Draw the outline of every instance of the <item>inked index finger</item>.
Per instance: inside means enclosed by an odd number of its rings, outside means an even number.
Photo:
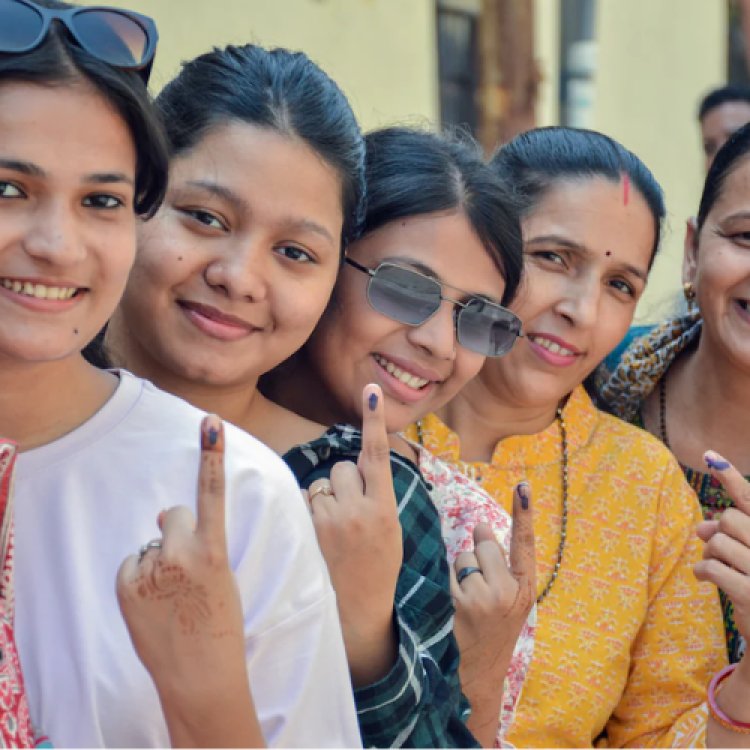
[[[704,455],[704,459],[712,475],[718,479],[726,490],[737,508],[746,514],[750,516],[750,484],[732,464],[714,451],[707,451]]]
[[[365,492],[370,495],[390,492],[393,496],[393,481],[390,463],[390,448],[386,426],[384,402],[381,387],[369,383],[363,390],[363,404],[362,449],[357,463],[365,484]]]
[[[201,422],[201,460],[198,479],[198,492],[196,512],[196,533],[204,537],[209,541],[218,545],[226,545],[225,518],[225,487],[224,454],[225,445],[223,423],[217,415],[207,415]]]
[[[529,484],[521,481],[514,490],[514,496],[511,537],[510,544],[510,564],[511,570],[517,579],[526,579],[534,588],[536,579],[535,539],[531,501],[531,490]]]

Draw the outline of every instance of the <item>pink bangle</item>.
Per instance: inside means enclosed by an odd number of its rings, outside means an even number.
[[[710,714],[720,725],[729,730],[737,733],[746,734],[750,734],[750,723],[736,721],[727,716],[719,707],[716,701],[716,695],[718,694],[721,683],[735,670],[737,664],[731,664],[719,671],[712,679],[708,687],[707,700]]]

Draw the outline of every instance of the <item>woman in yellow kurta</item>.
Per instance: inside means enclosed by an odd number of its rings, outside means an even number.
[[[726,663],[718,595],[712,584],[697,582],[691,567],[701,558],[701,544],[694,532],[702,517],[698,503],[671,454],[653,436],[596,410],[580,384],[626,332],[645,284],[658,242],[664,210],[661,192],[652,175],[632,153],[600,134],[556,128],[525,133],[498,151],[493,164],[514,183],[522,202],[527,281],[515,304],[526,335],[506,357],[488,361],[481,372],[449,406],[414,425],[408,435],[473,475],[504,507],[510,503],[513,484],[525,478],[533,489],[539,601],[536,649],[508,740],[518,746],[621,746],[713,744],[745,744],[750,736],[729,731],[710,718],[706,703],[707,683]],[[735,673],[726,682],[726,693],[745,690]]]

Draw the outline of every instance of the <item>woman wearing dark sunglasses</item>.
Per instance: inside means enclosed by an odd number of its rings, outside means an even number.
[[[508,739],[517,746],[581,747],[599,742],[608,746],[748,746],[747,694],[741,669],[728,677],[720,612],[716,588],[697,581],[692,568],[701,560],[701,543],[695,534],[702,513],[673,456],[652,436],[595,409],[581,383],[626,333],[658,247],[665,209],[659,184],[636,156],[602,134],[553,127],[524,133],[500,149],[492,160],[493,169],[516,186],[521,207],[527,284],[512,306],[524,322],[524,337],[506,358],[487,361],[480,374],[444,409],[422,420],[409,432],[429,449],[474,476],[504,506],[509,488],[523,476],[534,489],[537,549],[538,619],[534,658]]]
[[[168,161],[165,139],[144,85],[156,42],[154,27],[140,15],[91,7],[81,11],[53,1],[0,0],[0,434],[19,445],[15,483],[13,570],[4,569],[2,593],[6,612],[15,605],[16,636],[31,718],[58,746],[136,746],[257,744],[265,739],[283,745],[356,745],[359,740],[334,597],[298,487],[279,457],[241,431],[227,426],[124,371],[106,373],[87,364],[80,352],[117,306],[135,255],[136,219],[154,214],[166,190]],[[118,588],[131,636],[120,616],[113,580],[125,556]],[[254,717],[248,674],[253,685],[260,727]],[[186,509],[170,508],[181,502],[197,511],[197,522]],[[226,448],[226,492],[221,478]]]
[[[381,622],[394,598],[402,629],[422,644],[422,668],[434,682],[433,664],[450,675],[458,655],[451,638],[435,636],[446,628],[452,608],[444,584],[445,551],[436,539],[439,510],[453,579],[451,590],[457,609],[456,634],[462,655],[460,681],[473,709],[468,725],[483,746],[494,745],[501,716],[500,739],[507,729],[530,656],[532,631],[526,620],[533,598],[533,534],[528,533],[529,503],[523,484],[514,497],[514,540],[510,542],[512,573],[492,535],[493,529],[508,548],[509,517],[467,481],[395,435],[415,419],[447,401],[477,373],[486,358],[506,354],[520,333],[519,320],[502,305],[513,297],[520,280],[520,233],[508,192],[483,164],[478,148],[470,141],[401,128],[389,128],[367,134],[367,210],[360,239],[350,245],[328,308],[309,341],[296,356],[266,379],[267,393],[292,410],[320,424],[336,424],[318,438],[287,451],[284,456],[302,485],[308,487],[318,535],[338,593],[342,621],[356,631],[367,633],[366,624]],[[357,503],[354,491],[362,483],[353,464],[360,447],[359,432],[343,425],[360,424],[368,408],[358,396],[369,382],[382,388],[387,430],[391,435],[396,505]],[[403,567],[395,577],[389,522],[397,512],[403,529]],[[383,711],[364,718],[377,745],[394,736]],[[396,689],[386,679],[381,686],[381,705]],[[449,719],[447,702],[437,700],[432,711]],[[408,727],[413,717],[394,713],[397,728]],[[502,684],[510,666],[510,682],[504,697]]]

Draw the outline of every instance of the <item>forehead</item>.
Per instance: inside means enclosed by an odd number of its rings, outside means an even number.
[[[129,128],[114,107],[101,95],[85,83],[53,86],[19,83],[0,84],[0,155],[31,162],[51,173],[66,172],[85,174],[106,171],[133,173],[135,165],[135,148]]]
[[[526,242],[542,236],[555,236],[583,246],[593,251],[626,253],[631,262],[642,260],[648,265],[655,239],[655,222],[647,203],[641,193],[628,181],[613,182],[601,177],[557,182],[549,189],[535,207],[522,218],[522,231]]]
[[[714,135],[729,134],[738,129],[743,125],[750,121],[750,102],[738,101],[725,102],[709,111],[701,122],[701,129],[704,134],[710,136]]]
[[[741,207],[750,207],[750,152],[743,157],[726,176],[723,180],[718,198],[711,209],[710,214],[737,210]]]
[[[459,289],[496,298],[501,297],[505,286],[504,278],[463,212],[456,210],[448,212],[433,213],[392,221],[351,245],[349,253],[354,257],[372,268],[382,261],[395,258],[398,263],[408,265],[409,261],[427,267],[443,282]]]
[[[225,186],[240,198],[252,204],[254,209],[263,215],[295,213],[313,214],[321,219],[341,220],[342,208],[342,182],[339,173],[303,140],[264,127],[233,121],[214,127],[191,149],[173,160],[170,173],[171,185],[178,188],[188,181],[201,180]]]

